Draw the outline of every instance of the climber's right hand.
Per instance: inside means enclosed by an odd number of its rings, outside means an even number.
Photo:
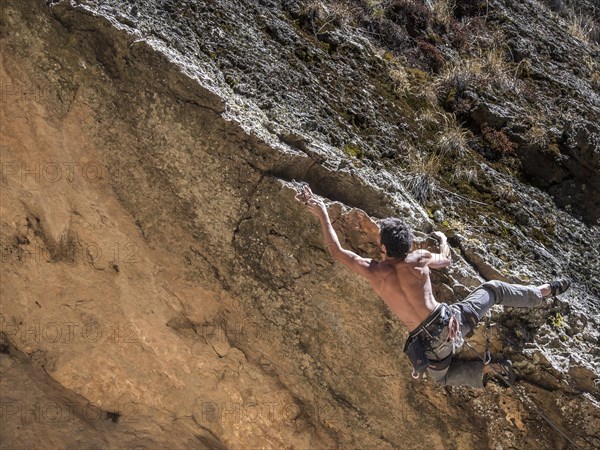
[[[295,198],[299,201],[303,203],[307,206],[308,211],[320,219],[326,217],[327,217],[327,211],[324,202],[317,196],[313,193],[308,185],[304,185],[301,192],[298,193]]]
[[[430,234],[440,242],[445,242],[447,241],[447,237],[446,236],[443,232],[437,231],[434,232]]]

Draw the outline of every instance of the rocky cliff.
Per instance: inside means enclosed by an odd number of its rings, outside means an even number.
[[[599,62],[594,4],[550,2],[467,2],[351,1],[99,1],[4,0],[1,13],[1,276],[1,448],[341,448],[598,448],[600,423],[599,286]],[[538,283],[561,274],[574,279],[570,294],[539,312],[495,309],[492,349],[513,359],[519,375],[514,391],[490,383],[485,390],[440,387],[428,380],[413,381],[402,347],[407,332],[368,287],[327,255],[316,222],[295,201],[292,180],[307,181],[330,202],[330,213],[346,247],[377,258],[377,231],[370,219],[396,214],[413,224],[423,246],[431,229],[442,229],[450,235],[455,262],[452,268],[435,274],[437,299],[456,302],[485,278]],[[482,331],[472,340],[476,351],[482,351]]]

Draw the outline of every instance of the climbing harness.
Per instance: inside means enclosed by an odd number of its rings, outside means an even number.
[[[438,336],[443,327],[440,322],[440,318],[448,313],[448,308],[446,304],[440,304],[420,325],[409,334],[403,350],[410,360],[413,367],[413,378],[418,378],[418,375],[426,370],[429,365],[429,360],[426,354],[426,348],[431,340]]]
[[[491,318],[491,312],[489,309],[485,317],[484,340],[484,360],[483,358],[484,365],[488,365],[491,361],[492,357],[491,358],[491,353],[489,349],[491,337],[492,337]]]
[[[451,313],[448,324],[448,338],[452,343],[452,355],[456,354],[456,350],[461,348],[465,341],[460,328],[460,323],[456,316],[457,312],[454,308],[450,307],[450,313]]]
[[[427,368],[438,371],[447,368],[451,363],[453,357],[462,346],[464,341],[458,318],[458,311],[444,303],[443,303],[416,329],[411,332],[405,346],[404,351],[410,359],[413,366],[412,377],[417,380],[423,374]],[[447,341],[443,342],[437,347],[432,347],[432,343],[438,339],[438,337],[444,328],[448,329],[447,340],[452,341],[452,352],[444,358],[430,360],[425,351],[430,351],[437,356],[439,349],[446,346]]]

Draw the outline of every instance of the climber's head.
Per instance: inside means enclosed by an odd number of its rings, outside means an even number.
[[[387,218],[379,221],[380,235],[380,243],[382,247],[382,251],[389,257],[404,260],[410,251],[413,243],[413,235],[411,230],[406,223],[399,219],[395,218]]]

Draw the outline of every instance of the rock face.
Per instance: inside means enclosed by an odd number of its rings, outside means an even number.
[[[402,1],[383,13],[388,22],[359,23],[379,27],[377,43],[359,31],[340,33],[344,15],[291,1],[231,2],[110,1],[48,2],[30,0],[2,2],[1,203],[2,284],[1,288],[2,448],[474,448],[568,448],[570,439],[582,448],[599,448],[598,259],[599,229],[558,208],[549,195],[571,178],[565,171],[597,166],[597,90],[587,91],[590,103],[573,103],[587,114],[558,133],[559,154],[569,157],[539,191],[504,167],[475,156],[475,149],[519,130],[512,128],[471,136],[473,149],[451,149],[472,160],[478,176],[465,183],[443,184],[449,173],[431,173],[445,193],[420,206],[405,164],[424,160],[410,149],[415,142],[440,139],[427,122],[422,97],[397,95],[400,67],[376,46],[393,44],[398,56],[414,56],[419,67],[406,71],[410,83],[420,83],[445,66],[426,41],[410,47],[427,27],[420,9],[402,19]],[[515,390],[448,388],[412,378],[402,347],[407,332],[365,284],[327,256],[316,222],[294,201],[293,179],[307,181],[331,202],[329,210],[345,247],[377,258],[377,231],[370,219],[399,214],[414,226],[423,246],[433,226],[452,230],[455,267],[435,276],[437,298],[450,302],[465,295],[485,277],[537,283],[560,273],[574,279],[571,295],[542,312],[496,311],[492,349],[511,357],[520,374]],[[506,110],[474,92],[471,131]],[[568,189],[597,206],[592,183],[584,191],[575,179]],[[510,6],[489,2],[512,26]],[[478,331],[472,344],[480,352],[484,341]],[[588,218],[597,218],[594,208],[583,206]],[[453,50],[440,45],[448,62]],[[529,152],[522,164],[535,166]],[[465,6],[460,14],[475,14]]]

